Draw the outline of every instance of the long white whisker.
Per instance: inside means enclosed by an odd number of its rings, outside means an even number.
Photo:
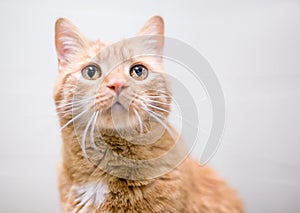
[[[89,102],[87,101],[83,102],[77,103],[69,103],[62,105],[58,105],[60,106],[56,107],[58,109],[67,108],[79,106],[84,104],[85,103]]]
[[[157,92],[161,92],[163,94],[168,94],[168,92],[163,90],[159,90],[158,89],[154,90]]]
[[[151,105],[152,104],[148,104],[149,107],[152,107],[161,111],[168,112],[175,116],[176,117],[182,120],[183,120],[192,127],[194,127],[194,125],[188,120],[182,117],[181,115],[174,113],[171,112],[159,107]],[[160,114],[156,113],[158,116],[162,116]],[[154,111],[151,112],[155,113]]]
[[[159,101],[148,99],[142,99],[145,100],[148,104],[148,102],[152,103],[156,103],[164,105],[168,105],[171,106],[172,104],[171,103],[167,103]]]
[[[136,110],[137,109],[133,109],[134,112],[138,120],[140,128],[140,134],[142,134],[144,132],[143,127],[142,119],[141,118],[139,114]]]
[[[154,114],[162,119],[166,119],[164,116],[159,114],[160,113],[155,112],[150,109],[146,109],[146,110],[152,112],[150,113],[154,113]]]
[[[96,113],[94,112],[88,122],[86,126],[82,135],[81,145],[82,151],[85,157],[86,158],[87,158],[86,149],[86,139],[87,133],[93,120]]]
[[[88,99],[84,99],[79,101],[72,102],[68,102],[68,103],[57,106],[58,110],[60,108],[63,108],[69,106],[75,106],[80,105],[84,103],[86,103],[92,100],[94,97],[92,97]]]
[[[86,100],[94,98],[94,96],[78,96],[74,97],[74,95],[72,98],[66,99],[67,98],[59,100],[55,101],[55,102],[59,103],[67,101],[78,102],[76,101]]]
[[[174,137],[173,132],[167,125],[167,124],[162,121],[158,116],[159,115],[161,118],[162,116],[150,110],[145,108],[142,108],[151,116],[165,128],[170,135],[174,141],[175,142],[176,142],[176,138]]]
[[[167,94],[168,96],[168,92],[166,91],[161,90],[157,89],[153,90],[149,90],[145,91],[148,92],[148,93],[154,91],[152,92],[158,93],[156,92],[161,92],[163,94]]]
[[[71,123],[78,119],[79,118],[84,114],[90,110],[89,106],[88,108],[83,111],[70,120],[64,125],[63,124],[63,128],[62,126],[60,130],[64,129],[66,127]]]
[[[94,98],[93,96],[86,97],[82,96],[83,97],[78,97],[74,98],[74,97],[70,99],[68,99],[56,100],[55,103],[72,102],[75,102],[73,103],[78,102],[79,102],[83,100],[86,100]]]
[[[160,107],[155,106],[150,104],[147,104],[147,106],[157,109],[161,111],[168,112],[166,113],[171,113],[171,112]],[[183,119],[182,116],[174,113],[171,114],[181,119]]]
[[[95,114],[92,125],[90,133],[90,142],[95,150],[96,149],[97,149],[95,142],[94,134],[95,128],[99,113],[99,112],[98,110]]]
[[[142,97],[149,98],[147,97],[152,98],[173,98],[171,96],[165,95],[145,95]]]
[[[84,107],[84,105],[80,105],[82,106],[73,107],[69,109],[61,111],[58,111],[57,114],[63,114],[75,111],[80,109]]]
[[[170,113],[171,112],[160,107],[158,107],[148,103],[147,106],[149,106],[153,108],[157,109],[164,112]]]

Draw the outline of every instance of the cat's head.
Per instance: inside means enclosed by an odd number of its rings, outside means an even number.
[[[59,67],[59,77],[56,84],[54,95],[57,110],[61,119],[61,125],[67,126],[75,122],[85,127],[89,131],[94,128],[107,129],[133,129],[141,132],[147,130],[147,123],[151,120],[159,123],[164,121],[168,116],[170,108],[170,90],[163,67],[162,53],[164,41],[163,37],[164,31],[164,24],[162,18],[158,16],[154,16],[148,20],[138,33],[136,37],[110,44],[100,41],[92,41],[86,38],[71,22],[64,18],[57,19],[55,30],[55,38]]]

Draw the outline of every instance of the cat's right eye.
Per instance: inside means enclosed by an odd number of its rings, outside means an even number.
[[[94,80],[98,79],[101,75],[101,70],[99,66],[95,64],[90,64],[92,65],[89,65],[83,68],[81,72],[83,77],[88,80]]]

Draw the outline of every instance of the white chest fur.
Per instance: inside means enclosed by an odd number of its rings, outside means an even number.
[[[75,201],[76,205],[73,210],[74,213],[86,213],[91,207],[95,208],[99,208],[105,199],[106,194],[109,193],[108,189],[106,185],[100,182],[89,183],[84,185],[76,186],[74,186],[73,190],[72,190],[75,195]]]

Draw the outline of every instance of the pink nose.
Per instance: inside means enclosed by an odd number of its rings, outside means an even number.
[[[110,80],[112,81],[108,82],[107,87],[113,90],[117,93],[120,93],[121,90],[126,87],[125,83],[127,82],[125,80],[117,79],[113,79],[115,80]]]

